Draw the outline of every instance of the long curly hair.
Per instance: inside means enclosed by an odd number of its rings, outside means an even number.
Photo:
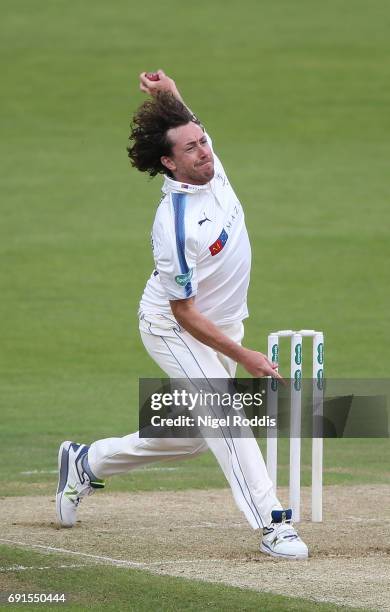
[[[130,144],[127,148],[128,155],[131,161],[131,165],[142,172],[147,172],[152,178],[158,174],[170,174],[169,170],[161,164],[160,157],[165,156],[171,156],[172,150],[172,144],[167,136],[167,131],[172,128],[178,127],[192,122],[200,124],[197,118],[191,113],[187,107],[170,93],[166,92],[159,92],[155,97],[144,102],[133,117],[129,139]]]

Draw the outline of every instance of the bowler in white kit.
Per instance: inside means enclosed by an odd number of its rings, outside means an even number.
[[[147,352],[171,379],[228,379],[234,377],[238,362],[254,377],[279,376],[276,364],[272,364],[264,354],[242,346],[244,331],[243,321],[248,316],[247,293],[250,278],[251,250],[242,206],[230,184],[220,161],[214,152],[211,140],[198,120],[184,103],[174,81],[161,70],[152,79],[145,73],[140,74],[140,89],[150,96],[134,115],[128,153],[133,167],[152,176],[163,175],[162,197],[156,213],[152,233],[152,244],[155,267],[147,283],[140,302],[139,315],[140,334]],[[235,438],[224,430],[223,436],[208,438],[141,438],[137,432],[118,438],[109,438],[96,441],[89,446],[69,441],[62,442],[59,451],[59,480],[56,501],[57,517],[62,526],[71,527],[75,524],[77,507],[82,498],[104,487],[104,479],[110,475],[123,473],[156,461],[190,458],[208,450],[213,452],[229,484],[236,503],[252,528],[261,530],[260,550],[268,555],[294,559],[307,559],[308,549],[293,527],[291,509],[284,509],[277,498],[255,437]]]

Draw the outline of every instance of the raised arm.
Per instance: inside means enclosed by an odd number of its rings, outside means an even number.
[[[175,82],[171,77],[167,76],[163,70],[159,69],[156,73],[150,73],[142,72],[139,76],[140,82],[139,86],[141,91],[149,95],[154,96],[159,92],[163,91],[165,92],[169,92],[177,99],[185,105],[192,115],[196,116],[190,108],[184,101],[177,87]],[[150,74],[154,75],[159,78],[153,81],[146,75]]]
[[[185,104],[181,95],[178,89],[174,80],[166,75],[164,71],[160,69],[155,73],[151,73],[158,76],[158,80],[153,80],[149,79],[146,72],[142,72],[139,76],[140,80],[140,87],[141,91],[154,97],[158,92],[163,91],[170,92],[179,100],[184,104]]]

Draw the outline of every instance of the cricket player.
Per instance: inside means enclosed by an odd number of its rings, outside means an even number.
[[[264,354],[241,345],[244,333],[243,321],[248,316],[247,295],[250,274],[251,252],[242,206],[231,186],[220,161],[214,152],[211,140],[198,120],[184,103],[174,81],[161,70],[156,73],[140,75],[140,89],[150,97],[140,106],[133,119],[128,152],[133,167],[152,176],[163,175],[162,198],[156,212],[152,233],[152,244],[155,266],[140,301],[139,318],[140,334],[147,352],[171,379],[229,379],[234,377],[238,362],[254,377],[279,377],[276,364],[271,364]],[[260,550],[269,555],[293,559],[307,559],[308,549],[293,527],[291,509],[283,509],[276,495],[255,437],[234,437],[228,434],[210,438],[142,438],[136,432],[120,438],[109,438],[96,441],[89,446],[68,441],[62,443],[59,450],[59,479],[56,502],[58,520],[63,527],[75,525],[77,508],[81,499],[103,487],[105,477],[126,472],[156,461],[190,458],[208,450],[213,452],[229,484],[236,503],[252,528],[261,530]]]

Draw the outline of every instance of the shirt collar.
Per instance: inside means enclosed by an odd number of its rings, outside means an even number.
[[[162,192],[166,194],[172,191],[186,193],[195,193],[200,191],[204,191],[210,189],[210,182],[203,185],[194,185],[180,182],[175,180],[171,178],[164,174],[164,181],[162,189]]]

